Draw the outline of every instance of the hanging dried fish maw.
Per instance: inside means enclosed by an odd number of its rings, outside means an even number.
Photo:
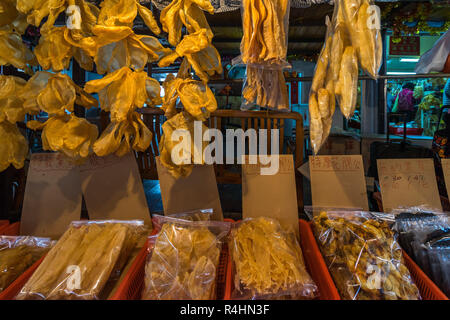
[[[353,114],[356,106],[358,79],[358,64],[356,54],[354,48],[348,45],[345,49],[342,59],[341,68],[339,76],[339,80],[335,90],[341,111],[348,120]]]
[[[206,141],[202,141],[202,145],[197,147],[194,140],[194,118],[187,112],[184,111],[177,114],[165,122],[162,127],[163,131],[163,135],[159,144],[160,158],[161,162],[175,178],[184,177],[188,176],[192,171],[193,164],[199,155],[199,164],[203,164],[203,150],[207,145]],[[181,135],[176,141],[172,141],[172,135],[175,130],[180,130],[179,133],[186,133],[188,141],[184,141],[185,136]],[[201,124],[201,136],[208,128],[203,124]]]
[[[40,65],[41,65],[44,70],[48,70],[52,69],[53,71],[58,72],[69,68],[71,57],[72,59],[72,46],[64,39],[64,34],[66,27],[52,27],[47,31],[42,33],[39,43],[34,52]]]
[[[24,136],[20,132],[16,125],[11,123],[7,121],[2,121],[4,122],[0,122],[0,141],[2,141],[0,144],[0,172],[5,171],[11,164],[17,169],[23,168],[25,159],[28,154],[28,143]]]
[[[27,122],[27,127],[34,130],[42,129],[42,139],[43,149],[60,152],[72,160],[76,163],[80,163],[86,160],[86,159],[92,151],[92,147],[98,136],[98,130],[96,126],[90,123],[85,119],[77,117],[73,115],[64,114],[50,117],[44,124],[34,120]]]
[[[378,16],[372,17],[370,14],[369,2],[363,0],[363,3],[359,9],[358,13],[357,28],[357,32],[359,40],[359,46],[357,52],[359,61],[362,69],[373,78],[377,78],[381,60],[379,57],[380,48],[378,48],[379,42],[376,40],[382,37],[379,31],[376,27],[377,22],[380,23]],[[377,20],[370,29],[368,24],[371,23],[373,19]]]
[[[28,64],[33,66],[37,65],[36,59],[32,52],[26,46],[23,42],[20,34],[10,31],[0,30],[0,65],[12,65],[17,68],[22,69],[29,71]]]
[[[311,93],[309,101],[310,123],[310,136],[311,144],[313,148],[314,154],[318,153],[322,144],[323,138],[322,140],[323,134],[323,127],[322,120],[320,114],[317,98],[315,93]]]
[[[181,102],[185,110],[192,116],[197,120],[206,121],[210,117],[210,113],[215,111],[217,108],[217,102],[213,93],[209,87],[201,82],[193,80],[184,80],[179,86],[177,91]]]
[[[8,76],[0,75],[0,122],[4,121],[8,121],[13,124],[17,122],[23,121],[26,113],[26,111],[23,106],[23,99],[20,98],[20,94],[22,93],[24,88],[26,84],[25,80],[21,78],[13,76]]]

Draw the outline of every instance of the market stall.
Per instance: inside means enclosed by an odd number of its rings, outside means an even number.
[[[0,10],[0,300],[436,300],[447,300],[450,293],[450,220],[449,211],[450,167],[445,148],[450,126],[445,95],[448,82],[446,34],[429,46],[443,61],[432,74],[407,74],[409,81],[388,63],[405,50],[426,57],[409,34],[418,31],[441,34],[448,29],[449,7],[432,8],[426,4],[389,4],[368,0],[253,0],[231,1],[189,0],[82,0],[46,1],[2,0]],[[401,10],[423,13],[403,27]],[[433,16],[445,22],[428,25]]]

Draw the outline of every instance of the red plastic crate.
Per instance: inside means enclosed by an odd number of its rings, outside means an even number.
[[[12,224],[10,224],[8,225],[3,228],[0,228],[0,235],[17,236],[19,235],[20,229],[20,222],[16,222]]]
[[[421,296],[423,300],[448,300],[444,293],[433,283],[412,259],[408,256],[406,252],[402,248],[402,254],[404,258],[404,262],[410,273],[414,282],[418,288]],[[312,222],[307,223],[310,230],[311,235],[313,236],[312,229]],[[313,239],[318,249],[317,243],[313,237]],[[322,261],[324,261],[323,258],[322,256]]]
[[[318,287],[319,295],[318,299],[323,300],[340,300],[340,297],[320,252],[309,225],[305,220],[299,219],[300,243],[306,268],[311,277]],[[227,284],[225,296],[225,300],[231,300],[231,295],[234,289],[234,273],[231,256],[228,263],[227,278]]]
[[[0,294],[0,300],[14,300],[15,296],[19,293],[22,288],[26,283],[45,258],[45,255],[42,257],[30,267],[20,276],[12,283],[2,292]]]
[[[109,300],[137,300],[141,299],[141,294],[144,285],[145,271],[145,265],[148,253],[152,249],[148,247],[149,245],[149,241],[147,241],[146,245],[143,247],[125,276],[116,292]],[[222,300],[225,294],[227,265],[229,261],[227,244],[224,244],[222,250],[219,262],[216,284],[216,295],[218,300]],[[159,231],[155,228],[152,235],[156,234]],[[226,219],[224,221],[232,222],[232,220]]]

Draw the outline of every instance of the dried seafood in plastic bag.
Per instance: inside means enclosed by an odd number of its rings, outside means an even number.
[[[234,280],[235,286],[234,298],[258,299],[289,298],[313,298],[317,292],[317,288],[306,270],[300,246],[294,234],[290,234],[283,230],[278,221],[270,218],[261,217],[253,219],[247,219],[240,223],[236,228],[232,230],[230,242],[230,252],[235,270]]]
[[[48,238],[40,238],[28,236],[0,236],[0,293],[4,290],[22,274],[45,254],[55,243]]]
[[[108,220],[104,221],[85,221],[73,222],[56,244],[48,253],[41,264],[36,270],[15,298],[19,300],[30,299],[47,299],[51,300],[70,299],[81,299],[85,300],[98,299],[109,278],[117,276],[124,266],[130,253],[136,245],[145,229],[142,221],[127,221]]]
[[[229,233],[229,223],[206,221],[198,221],[192,222],[169,218],[167,222],[161,222],[162,228],[158,235],[150,239],[155,244],[145,268],[145,285],[142,295],[142,299],[149,300],[208,300],[216,298],[216,281],[223,238]]]
[[[408,269],[403,262],[402,251],[386,221],[379,219],[366,212],[321,212],[314,216],[314,232],[320,248],[342,298],[357,300],[412,300],[420,298],[419,292],[411,277]]]
[[[282,111],[289,111],[289,105],[288,92],[283,73],[283,69],[289,66],[285,61],[287,52],[287,34],[289,15],[289,0],[278,1],[270,0],[266,1],[258,0],[244,0],[242,3],[242,15],[244,34],[241,43],[241,59],[243,63],[247,64],[247,72],[246,79],[243,90],[243,100],[242,109],[248,109],[254,106],[255,104],[259,106]]]

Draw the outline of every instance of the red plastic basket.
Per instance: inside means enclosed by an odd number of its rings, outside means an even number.
[[[403,255],[405,264],[409,270],[412,277],[415,283],[419,290],[421,296],[423,300],[449,300],[448,298],[424,272],[420,268],[407,254],[404,250]]]
[[[311,228],[311,223],[301,219],[299,220],[300,236],[300,243],[304,257],[305,263],[308,271],[318,287],[320,296],[319,300],[341,300],[337,289],[327,267],[316,241]]]
[[[148,240],[146,244],[141,250],[119,286],[116,292],[109,300],[140,300],[144,283],[145,271],[145,264],[148,253],[151,250]],[[220,257],[216,283],[216,295],[219,300],[223,299],[225,294],[227,265],[229,260],[228,253],[228,248],[226,244],[224,244]],[[159,231],[155,228],[153,234],[155,234]],[[232,222],[232,220],[226,219],[224,221]]]
[[[15,222],[17,223],[10,224],[4,227],[5,228],[0,228],[0,235],[4,235],[15,236],[19,235],[20,229],[20,222]]]
[[[414,282],[418,288],[420,293],[423,300],[448,300],[444,293],[434,284],[411,258],[407,254],[403,249],[402,251],[403,257],[406,265],[412,277]],[[310,222],[305,224],[307,224],[314,243],[318,250],[317,242],[316,242],[312,232],[312,222]],[[322,255],[320,259],[324,262]]]
[[[319,293],[318,299],[323,300],[340,300],[340,297],[320,252],[309,225],[305,220],[299,219],[300,241],[306,268],[308,272],[318,287]],[[231,300],[231,295],[234,289],[234,281],[233,277],[234,273],[231,257],[229,259],[227,273],[227,285],[225,295],[225,300]]]
[[[0,294],[0,300],[14,300],[15,296],[19,293],[22,288],[26,283],[45,258],[45,255],[42,257],[30,267],[20,276],[12,283],[2,292]]]

